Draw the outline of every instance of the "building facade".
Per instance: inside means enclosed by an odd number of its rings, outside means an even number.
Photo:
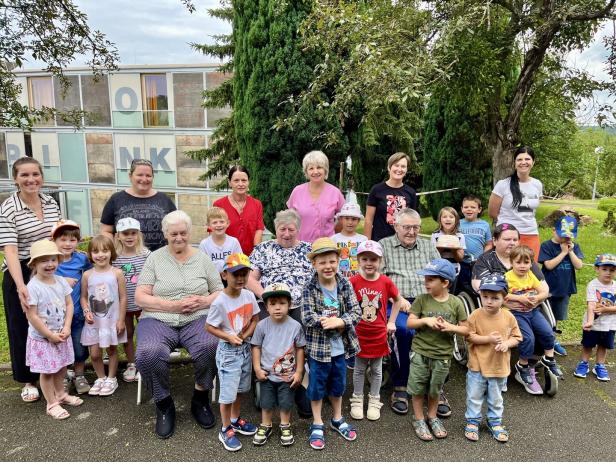
[[[67,69],[65,73],[71,85],[64,93],[59,80],[43,71],[16,71],[17,79],[22,86],[21,103],[34,108],[53,107],[61,111],[76,109],[86,111],[82,128],[76,131],[72,124],[60,117],[37,124],[31,132],[0,127],[0,186],[3,198],[14,189],[10,171],[12,163],[20,157],[31,156],[40,161],[44,169],[46,188],[59,190],[54,196],[61,204],[64,216],[81,223],[83,235],[97,234],[103,206],[111,195],[129,185],[128,172],[132,160],[136,158],[150,159],[154,167],[154,187],[170,196],[177,206],[188,213],[194,221],[193,239],[196,243],[205,235],[205,210],[222,194],[211,191],[220,178],[205,182],[198,180],[208,166],[190,158],[185,153],[206,147],[212,131],[220,119],[229,115],[229,109],[206,109],[202,107],[204,89],[213,89],[230,76],[218,72],[217,65],[162,65],[158,66],[122,66],[117,72],[95,79],[88,68]]]

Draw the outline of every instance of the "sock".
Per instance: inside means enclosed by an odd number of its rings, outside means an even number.
[[[529,364],[524,365],[522,364],[518,361],[518,365],[523,368],[528,368],[529,366]]]
[[[167,411],[171,406],[174,403],[170,395],[162,400],[155,403],[158,409],[162,411],[163,412]]]
[[[554,361],[554,357],[552,356],[550,356],[544,355],[545,359],[550,361]]]
[[[232,424],[236,424],[238,422],[239,418],[239,417],[237,418],[231,418],[230,420]]]
[[[207,403],[209,398],[207,390],[200,390],[194,389],[193,391],[193,395],[192,400],[197,402],[201,404],[203,404]]]
[[[340,423],[342,422],[344,418],[342,416],[341,418],[337,420],[332,418],[332,421],[336,423]]]

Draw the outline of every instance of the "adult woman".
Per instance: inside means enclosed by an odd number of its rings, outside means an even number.
[[[144,244],[153,251],[167,245],[161,230],[161,220],[168,213],[176,210],[176,206],[164,193],[158,192],[152,187],[154,175],[152,163],[146,159],[134,159],[131,164],[129,174],[131,186],[122,191],[114,193],[106,203],[101,216],[101,233],[113,238],[116,223],[122,218],[131,217],[139,221],[144,238]]]
[[[543,187],[540,181],[530,176],[535,159],[534,151],[529,147],[524,146],[517,149],[514,158],[515,170],[511,176],[497,182],[490,197],[488,207],[488,214],[497,224],[508,223],[513,225],[520,231],[520,243],[531,247],[535,254],[535,262],[538,258],[540,247],[539,236],[535,213],[543,193]]]
[[[38,161],[30,157],[22,157],[12,165],[12,175],[18,191],[5,200],[0,206],[0,245],[3,249],[5,257],[2,269],[4,276],[2,287],[11,361],[14,380],[24,384],[21,395],[23,401],[32,402],[39,399],[39,392],[35,385],[39,375],[31,372],[25,361],[26,344],[28,324],[24,311],[28,306],[28,291],[26,287],[31,273],[27,266],[31,245],[38,240],[47,239],[51,236],[51,228],[60,220],[60,211],[58,205],[52,197],[39,193],[44,181],[42,168]]]
[[[345,201],[344,197],[338,188],[326,182],[329,170],[329,162],[327,156],[322,151],[312,151],[304,156],[302,163],[303,170],[308,181],[294,188],[287,202],[287,207],[297,211],[301,219],[301,227],[299,231],[299,240],[311,243],[319,237],[332,236],[334,232],[335,215],[340,211]]]
[[[250,255],[255,245],[260,244],[265,227],[263,220],[263,208],[261,202],[247,194],[249,189],[249,182],[250,176],[248,171],[244,166],[235,165],[229,170],[228,177],[229,186],[232,190],[231,194],[215,201],[213,205],[224,209],[229,217],[230,224],[226,232],[230,236],[237,238],[243,251],[246,255]]]
[[[405,208],[417,209],[417,199],[415,190],[403,182],[410,164],[410,157],[402,152],[398,152],[389,157],[387,164],[389,179],[372,187],[368,197],[364,227],[364,233],[368,239],[377,241],[395,234],[395,214]]]
[[[152,253],[147,259],[140,276],[135,294],[136,302],[143,310],[137,329],[138,340],[136,362],[145,384],[152,394],[156,405],[157,417],[155,430],[157,437],[166,438],[172,435],[175,427],[175,407],[169,391],[169,356],[172,350],[181,345],[187,349],[194,363],[195,373],[195,384],[191,407],[191,411],[198,424],[205,428],[211,428],[216,422],[209,404],[208,391],[213,388],[213,380],[216,372],[215,357],[218,340],[204,330],[209,306],[222,288],[219,274],[209,257],[190,246],[190,234],[192,223],[190,218],[184,211],[173,211],[162,219],[162,230],[168,244]]]

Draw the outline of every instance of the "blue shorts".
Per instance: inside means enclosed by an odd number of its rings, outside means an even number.
[[[345,355],[343,354],[331,358],[331,362],[321,362],[316,360],[309,356],[308,358],[309,374],[309,382],[307,392],[307,398],[311,401],[321,401],[325,396],[342,397],[346,388],[346,368]]]
[[[594,331],[583,331],[581,343],[583,347],[588,348],[593,348],[597,346],[600,346],[610,350],[614,349],[615,331]]]
[[[74,357],[75,363],[82,363],[86,361],[89,356],[89,352],[88,347],[81,345],[81,334],[85,323],[85,319],[81,313],[77,313],[73,318],[71,326],[71,336],[73,345]]]
[[[239,346],[236,346],[224,341],[220,341],[216,353],[216,363],[218,370],[220,395],[218,400],[220,404],[231,404],[235,402],[237,398],[237,394],[249,391],[251,387],[252,363],[250,344],[246,342]]]

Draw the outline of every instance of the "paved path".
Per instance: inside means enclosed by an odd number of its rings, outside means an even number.
[[[254,447],[248,437],[243,437],[244,447],[234,458],[244,460],[325,460],[386,462],[415,461],[508,460],[611,461],[616,460],[616,367],[611,366],[610,371],[615,380],[609,383],[600,383],[594,377],[583,380],[575,379],[571,374],[579,352],[572,351],[573,356],[562,360],[567,376],[556,398],[534,397],[527,394],[511,378],[505,400],[506,423],[510,431],[511,441],[505,445],[494,441],[483,428],[479,443],[468,442],[463,435],[464,391],[463,369],[456,364],[447,388],[450,401],[454,409],[453,415],[445,423],[450,435],[446,440],[424,443],[413,435],[410,416],[399,417],[384,406],[381,422],[358,422],[359,440],[350,444],[331,432],[327,432],[326,449],[320,453],[309,448],[307,441],[308,420],[295,420],[296,444],[283,449],[275,438],[262,447]],[[3,412],[0,427],[0,461],[6,461],[152,461],[198,461],[231,460],[231,454],[222,449],[214,430],[205,431],[195,424],[190,413],[192,368],[186,365],[173,368],[173,390],[178,411],[178,421],[175,435],[165,442],[153,436],[154,412],[152,404],[135,405],[136,384],[122,384],[116,394],[107,398],[85,397],[86,401],[67,421],[57,422],[46,416],[43,402],[27,405],[21,403],[18,389],[7,373],[0,374],[0,408]],[[257,421],[258,415],[253,406],[248,403],[244,416]],[[348,398],[345,398],[345,412],[348,417]]]

